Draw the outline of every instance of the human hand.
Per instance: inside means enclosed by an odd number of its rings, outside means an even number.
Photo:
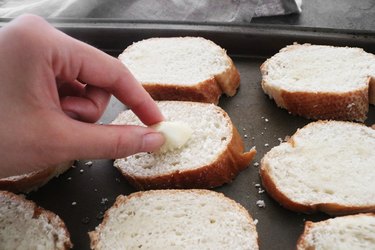
[[[106,107],[112,94],[134,111],[146,125],[151,125],[163,120],[163,116],[152,99],[126,68],[116,59],[55,29],[40,17],[25,15],[14,20],[0,30],[0,160],[0,178],[41,170],[59,163],[76,159],[120,158],[142,151],[154,151],[164,143],[164,137],[149,127],[103,125],[91,124],[100,118]]]

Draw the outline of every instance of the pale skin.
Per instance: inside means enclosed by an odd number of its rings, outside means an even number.
[[[164,136],[150,128],[136,126],[102,125],[94,124],[105,111],[111,95],[115,96],[132,110],[148,126],[164,120],[162,114],[150,96],[141,86],[125,66],[116,59],[84,43],[70,37],[54,28],[41,18],[30,15],[23,15],[0,29],[0,168],[0,178],[41,170],[59,163],[75,159],[113,159],[127,156],[139,152],[155,151],[164,143]]]

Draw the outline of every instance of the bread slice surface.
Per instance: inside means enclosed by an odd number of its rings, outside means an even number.
[[[53,250],[68,249],[72,248],[72,244],[70,240],[70,236],[64,223],[58,216],[51,212],[39,207],[33,202],[7,191],[0,191],[0,249],[44,249]]]
[[[340,121],[320,121],[311,123],[299,130],[287,141],[271,149],[262,159],[260,173],[264,187],[270,195],[285,207],[295,211],[309,213],[321,211],[331,214],[347,214],[359,212],[370,212],[375,211],[375,130],[360,124]]]
[[[139,153],[129,157],[115,160],[114,166],[117,167],[132,185],[139,189],[172,188],[209,188],[221,185],[230,181],[242,170],[246,168],[256,153],[255,149],[252,149],[248,152],[244,152],[244,146],[241,137],[226,112],[216,105],[212,104],[193,102],[171,101],[161,101],[157,103],[167,122],[168,121],[177,121],[185,123],[189,125],[192,131],[192,135],[184,146],[173,151],[165,152]],[[128,110],[120,114],[112,123],[116,124],[143,125],[132,111]]]
[[[230,58],[222,48],[211,41],[200,37],[171,37],[169,38],[151,38],[137,42],[125,49],[123,53],[118,56],[121,61],[133,74],[136,78],[152,96],[155,100],[177,100],[207,102],[217,104],[220,96],[224,93],[230,96],[235,94],[240,83],[240,76],[238,71]]]
[[[114,204],[105,214],[103,222],[93,231],[89,233],[92,249],[209,249],[258,249],[257,234],[254,222],[246,209],[239,204],[219,193],[213,191],[196,189],[194,190],[158,190],[134,193],[129,196],[119,196]]]
[[[262,77],[262,87],[265,93],[274,100],[279,107],[287,109],[291,113],[313,119],[327,119],[350,120],[362,121],[366,119],[369,103],[375,104],[374,82],[375,74],[375,56],[359,48],[325,46],[321,45],[299,44],[294,44],[281,49],[280,52],[264,62],[261,67]]]
[[[371,213],[361,214],[339,217],[319,222],[313,222],[309,221],[305,223],[305,228],[303,233],[300,237],[297,244],[297,249],[300,250],[317,249],[315,250],[331,249],[344,250],[348,249],[355,250],[364,250],[375,249],[375,214]]]

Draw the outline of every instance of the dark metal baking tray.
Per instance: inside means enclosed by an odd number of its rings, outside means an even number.
[[[286,111],[276,107],[275,103],[262,92],[260,85],[261,78],[259,68],[266,58],[274,54],[281,48],[293,42],[361,47],[370,52],[375,53],[375,33],[366,32],[320,29],[299,28],[283,26],[247,26],[199,25],[136,23],[109,22],[92,20],[86,23],[69,21],[54,22],[55,26],[68,34],[92,45],[112,55],[116,56],[132,42],[151,37],[182,36],[201,36],[211,40],[226,49],[233,59],[241,74],[241,86],[236,96],[230,98],[222,97],[219,104],[229,115],[243,137],[247,149],[256,146],[258,152],[256,158],[246,170],[240,173],[238,177],[231,183],[215,189],[242,204],[258,222],[257,226],[260,248],[269,250],[276,249],[295,249],[296,242],[303,229],[305,220],[319,221],[330,217],[324,214],[306,215],[286,210],[268,196],[266,192],[260,193],[255,185],[260,183],[258,167],[254,166],[270,148],[279,144],[279,138],[284,138],[311,121],[303,118],[291,115]],[[129,194],[135,191],[112,165],[113,161],[109,159],[93,160],[92,167],[86,164],[88,160],[81,160],[71,169],[35,192],[30,193],[27,197],[39,205],[56,213],[65,221],[74,244],[74,249],[89,249],[89,240],[87,232],[93,230],[101,222],[103,214],[112,204],[119,194]],[[125,107],[113,98],[100,122],[108,123]],[[371,107],[365,124],[370,125],[375,123],[375,108]],[[265,200],[266,208],[260,208],[255,204],[259,200]]]

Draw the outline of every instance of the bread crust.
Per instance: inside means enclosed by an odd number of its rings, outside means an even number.
[[[197,84],[189,86],[184,86],[175,84],[173,85],[169,84],[153,83],[149,83],[141,82],[146,91],[150,94],[153,99],[158,100],[169,100],[192,101],[210,103],[218,104],[222,91],[216,79],[213,77]]]
[[[60,175],[72,166],[73,161],[68,161],[70,162],[65,162],[39,171],[35,171],[27,174],[16,176],[9,177],[0,179],[0,189],[9,191],[17,193],[27,193],[33,191],[37,189],[45,184],[54,177]]]
[[[288,209],[293,211],[298,212],[309,214],[318,212],[322,212],[326,213],[330,215],[342,215],[359,213],[366,212],[375,212],[375,204],[367,206],[348,206],[340,204],[334,203],[318,203],[304,204],[296,202],[292,200],[281,191],[280,191],[268,170],[269,168],[268,159],[269,155],[267,154],[261,159],[260,175],[262,183],[265,189],[270,196],[284,207]],[[298,131],[291,137],[290,137],[286,143],[290,143],[291,145],[295,145],[293,137],[298,133]],[[304,127],[312,126],[318,123],[326,123],[329,121],[317,121],[310,124]],[[360,124],[354,124],[357,126],[365,126]]]
[[[196,193],[202,195],[214,195],[232,204],[235,209],[240,213],[246,216],[246,220],[248,224],[253,224],[255,229],[254,222],[248,211],[241,205],[235,201],[227,197],[221,193],[203,189],[177,190],[179,189],[169,189],[167,190],[157,190],[141,191],[133,193],[127,196],[119,195],[116,200],[112,207],[105,212],[102,223],[96,227],[95,231],[88,232],[90,239],[90,245],[91,249],[99,249],[98,244],[100,241],[100,233],[106,225],[109,219],[109,214],[112,209],[116,209],[122,205],[126,203],[133,198],[137,198],[142,196],[145,194],[150,194],[157,195],[161,193],[168,193],[172,196],[182,192]],[[259,245],[259,238],[257,237],[257,245]],[[256,230],[254,230],[253,233],[257,234]]]
[[[33,218],[37,218],[42,215],[44,215],[53,226],[55,228],[61,228],[64,232],[64,241],[63,243],[64,247],[60,249],[70,249],[74,246],[73,245],[70,239],[70,235],[64,223],[59,216],[55,214],[48,210],[42,208],[36,205],[35,203],[20,196],[7,191],[0,191],[0,199],[4,199],[5,198],[9,200],[11,200],[18,203],[23,203],[25,207],[26,207],[33,211]]]
[[[318,225],[327,224],[330,219],[326,220],[318,222],[306,221],[305,224],[303,233],[302,233],[298,239],[297,244],[297,250],[305,250],[303,249],[309,250],[313,250],[316,248],[315,247],[310,245],[306,240],[306,238],[310,233],[313,228]],[[354,217],[371,216],[375,217],[375,213],[366,213],[362,214],[359,214],[346,216],[349,217]]]
[[[116,166],[128,181],[129,183],[139,190],[160,189],[180,188],[184,189],[191,188],[212,188],[231,182],[242,170],[246,169],[256,153],[255,147],[248,152],[244,152],[244,147],[243,142],[236,128],[232,124],[232,138],[227,147],[218,157],[215,161],[207,165],[191,170],[178,170],[164,175],[143,177],[135,176],[122,171],[120,167]]]
[[[369,108],[369,104],[375,104],[375,81],[373,77],[369,76],[365,85],[367,86],[351,91],[343,92],[341,93],[317,91],[319,92],[301,91],[290,91],[274,86],[264,79],[267,74],[268,74],[270,59],[268,59],[262,64],[260,68],[263,77],[261,84],[263,90],[278,106],[287,110],[292,114],[302,116],[311,119],[319,120],[320,119],[329,119],[355,121],[362,121],[366,120]],[[297,44],[283,48],[280,52],[290,51],[303,46],[312,46],[308,44],[301,45]]]

